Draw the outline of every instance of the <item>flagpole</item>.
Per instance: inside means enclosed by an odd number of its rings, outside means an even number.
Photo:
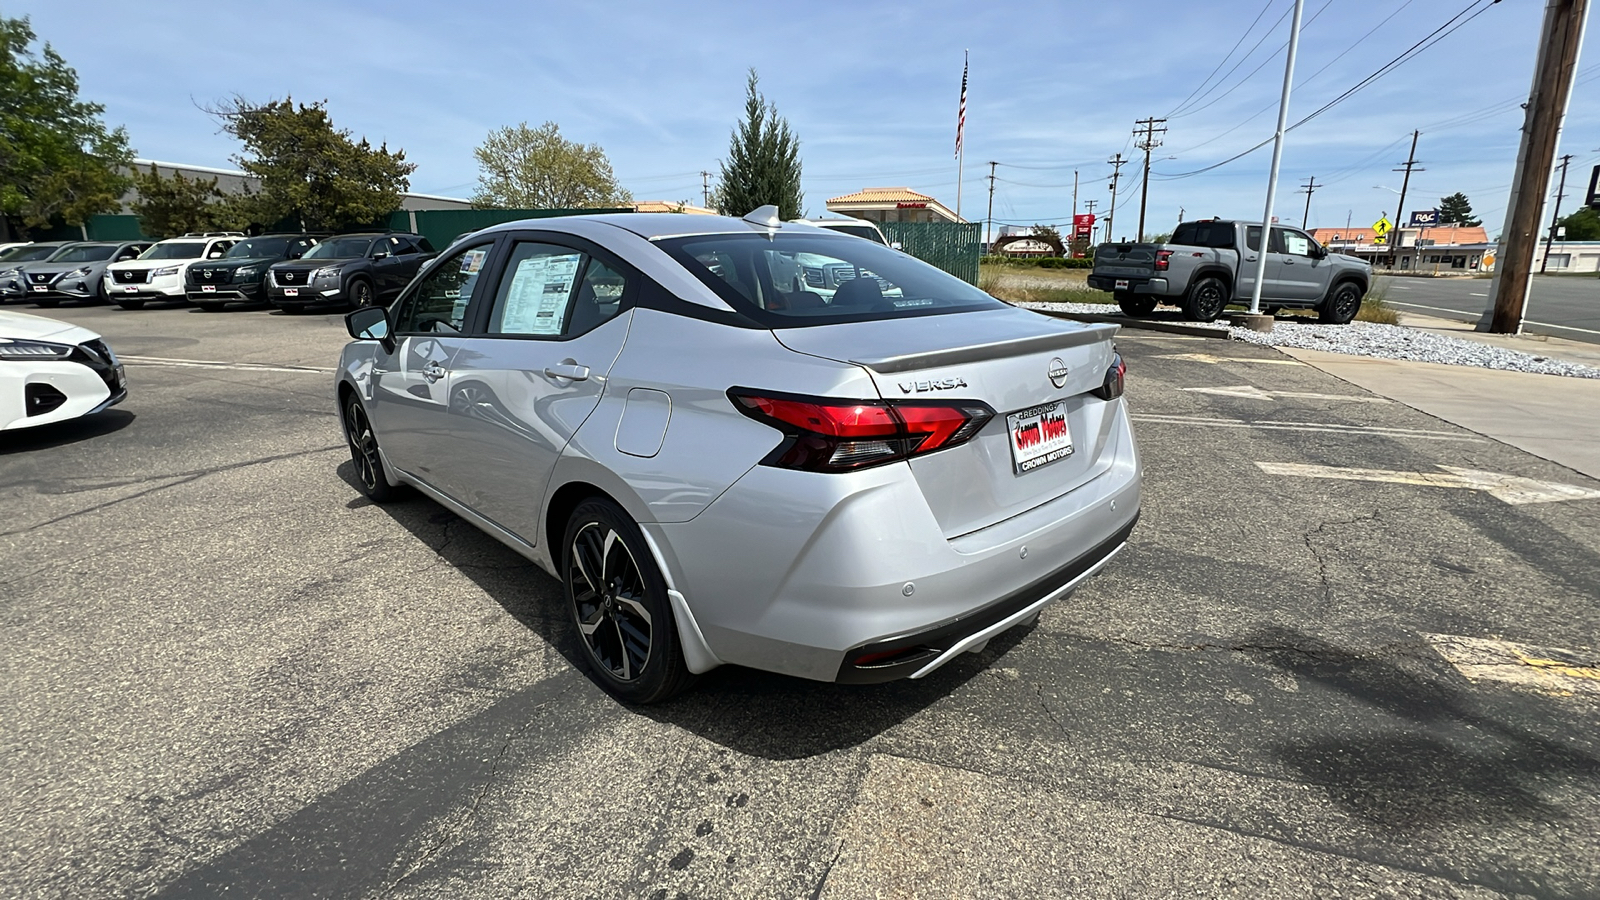
[[[958,220],[962,219],[961,213],[962,197],[962,186],[964,166],[964,146],[958,156],[958,190],[956,211]]]

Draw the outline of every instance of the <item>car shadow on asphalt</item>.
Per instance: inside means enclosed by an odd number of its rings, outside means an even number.
[[[0,456],[11,453],[46,450],[92,439],[121,430],[131,424],[137,416],[133,412],[119,409],[110,409],[94,415],[51,424],[0,433]]]
[[[1534,699],[1531,694],[1494,687],[1472,689],[1427,645],[1399,649],[1392,655],[1359,654],[1288,627],[1265,629],[1243,639],[1241,645],[1297,679],[1343,696],[1390,719],[1389,727],[1365,717],[1360,727],[1316,729],[1304,739],[1279,742],[1269,751],[1306,783],[1321,786],[1336,804],[1389,831],[1411,831],[1455,823],[1485,825],[1508,820],[1558,821],[1569,813],[1549,798],[1553,784],[1587,782],[1586,792],[1600,787],[1600,761],[1587,749],[1580,711],[1553,706],[1557,698]]]
[[[802,759],[860,745],[944,698],[981,673],[1028,635],[1033,626],[1020,626],[994,638],[981,654],[964,654],[925,678],[872,685],[854,685],[817,682],[727,664],[703,675],[687,691],[671,701],[644,707],[619,706],[633,713],[676,726],[739,753],[774,760]],[[432,500],[413,492],[410,498],[380,506],[383,511],[502,606],[505,611],[561,654],[571,666],[587,675],[575,631],[566,612],[562,586],[541,569]],[[345,461],[336,472],[348,484],[357,489],[353,465]],[[363,497],[347,505],[367,505]]]

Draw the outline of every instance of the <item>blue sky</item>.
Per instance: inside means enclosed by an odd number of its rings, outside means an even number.
[[[1179,215],[1260,216],[1271,146],[1208,173],[1171,179],[1222,160],[1272,135],[1292,0],[1114,3],[737,3],[307,3],[129,3],[12,0],[2,14],[24,16],[79,72],[84,97],[105,104],[107,121],[126,126],[140,157],[226,167],[237,147],[198,106],[227,97],[326,99],[336,125],[408,152],[415,191],[467,197],[476,183],[472,151],[494,127],[555,120],[569,139],[601,144],[635,198],[700,201],[702,168],[715,172],[742,104],[746,69],[757,68],[763,90],[801,139],[807,212],[820,215],[828,198],[869,186],[908,185],[955,207],[957,172],[952,150],[963,50],[971,53],[962,213],[971,220],[985,216],[990,159],[998,162],[993,218],[1004,223],[1067,222],[1073,209],[1073,171],[1079,171],[1079,212],[1094,198],[1104,218],[1111,155],[1136,156],[1130,137],[1135,119],[1172,114],[1151,169],[1147,230],[1169,230]],[[1286,221],[1299,222],[1306,198],[1295,190],[1311,175],[1324,185],[1311,197],[1311,226],[1363,225],[1395,209],[1401,174],[1412,129],[1422,130],[1407,209],[1431,208],[1445,194],[1463,190],[1494,235],[1503,220],[1543,6],[1538,0],[1503,0],[1465,24],[1443,41],[1288,136],[1276,211]],[[1291,123],[1356,84],[1468,6],[1470,0],[1391,0],[1369,4],[1307,0]],[[1565,207],[1571,209],[1600,156],[1600,67],[1592,53],[1581,64],[1560,151],[1575,154]],[[1125,167],[1116,232],[1133,233],[1139,202],[1137,163]]]

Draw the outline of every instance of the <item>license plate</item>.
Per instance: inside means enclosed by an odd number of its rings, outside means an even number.
[[[49,287],[42,285],[36,285],[32,287],[32,291],[42,293],[47,291]]]
[[[1068,423],[1066,401],[1059,401],[1008,414],[1007,421],[1016,473],[1020,475],[1047,464],[1070,456],[1074,451]]]
[[[123,288],[124,292],[130,294],[137,293],[137,288],[132,286],[128,286]]]
[[[213,285],[201,285],[201,292],[206,293],[213,293],[216,291],[216,287]]]
[[[295,297],[299,295],[299,288],[283,288],[283,295],[291,297]]]
[[[1129,288],[1129,281],[1126,279],[1117,279],[1115,282],[1115,289],[1120,290],[1124,290]]]

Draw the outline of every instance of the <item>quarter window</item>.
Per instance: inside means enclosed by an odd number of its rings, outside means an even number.
[[[396,318],[395,333],[459,333],[463,327],[466,309],[480,281],[492,244],[481,244],[458,252],[433,269],[405,299]]]
[[[577,250],[550,244],[521,241],[514,247],[506,266],[488,329],[490,334],[556,338],[582,334],[615,316],[621,309],[627,280],[610,266]]]

